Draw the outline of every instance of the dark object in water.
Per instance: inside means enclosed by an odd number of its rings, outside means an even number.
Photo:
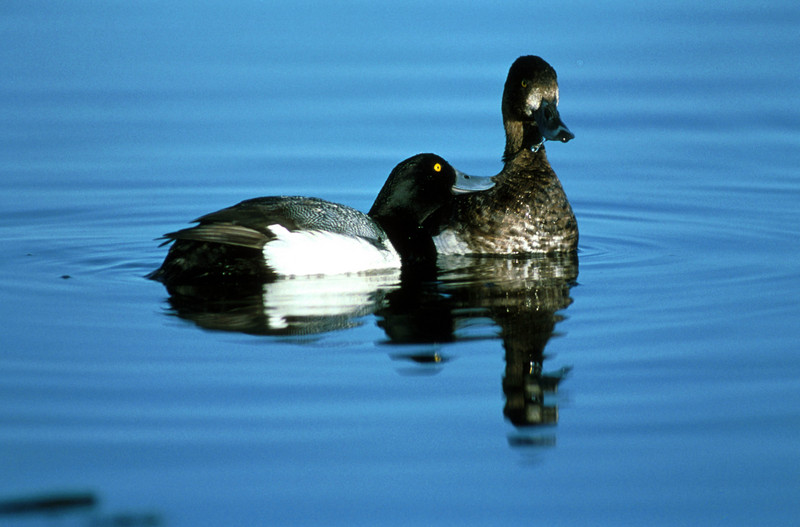
[[[0,499],[0,515],[45,514],[54,514],[81,509],[94,508],[98,502],[97,498],[94,494],[82,492],[74,493],[58,493],[38,495],[11,499]]]

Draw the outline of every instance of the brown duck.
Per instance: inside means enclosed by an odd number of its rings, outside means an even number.
[[[536,56],[524,56],[517,59],[509,69],[502,100],[502,112],[506,135],[503,170],[494,177],[495,188],[482,193],[451,197],[449,204],[425,223],[432,234],[439,254],[521,254],[567,252],[576,251],[578,242],[577,223],[569,202],[558,178],[547,159],[544,144],[545,140],[567,142],[575,137],[562,121],[557,110],[559,95],[556,72],[546,61]]]

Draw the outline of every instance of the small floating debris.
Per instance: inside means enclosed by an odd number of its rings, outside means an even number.
[[[395,354],[394,359],[408,360],[420,364],[438,364],[446,362],[450,360],[449,358],[437,352],[430,352],[432,353],[423,352],[421,353]]]
[[[91,493],[82,492],[68,493],[56,493],[39,495],[10,499],[0,499],[0,515],[46,514],[54,514],[96,507],[98,501],[97,497]]]
[[[534,435],[523,435],[512,435],[508,437],[508,442],[511,447],[527,447],[531,448],[550,447],[554,447],[556,444],[556,438],[554,434]]]

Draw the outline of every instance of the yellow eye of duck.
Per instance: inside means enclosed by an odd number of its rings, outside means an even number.
[[[441,164],[440,163],[436,163],[433,167],[433,170],[437,172],[441,172],[442,168]]]
[[[521,85],[523,88],[527,87],[528,83],[528,81],[526,80],[522,80],[521,83]]]

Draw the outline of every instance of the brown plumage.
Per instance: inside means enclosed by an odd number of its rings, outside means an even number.
[[[539,57],[525,56],[516,60],[510,69],[503,94],[502,110],[506,135],[503,170],[495,177],[496,187],[486,192],[451,198],[449,205],[427,223],[440,254],[514,254],[568,252],[577,250],[578,230],[574,214],[559,179],[548,162],[543,143],[545,139],[566,142],[574,137],[561,120],[557,110],[558,90],[556,74],[552,67]]]

